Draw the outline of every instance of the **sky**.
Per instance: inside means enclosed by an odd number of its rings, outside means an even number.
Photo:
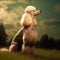
[[[40,37],[45,34],[49,34],[47,35],[54,37],[56,39],[60,38],[60,0],[0,0],[0,23],[3,23],[6,30],[6,33],[11,37],[13,37],[20,28],[21,27],[19,22],[23,13],[24,13],[24,10],[26,6],[31,5],[35,6],[38,11],[38,9],[43,11],[42,12],[38,17],[37,15],[37,23],[38,21],[37,30],[38,32]]]

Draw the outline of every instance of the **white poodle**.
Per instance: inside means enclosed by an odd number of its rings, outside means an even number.
[[[39,10],[35,10],[37,9],[33,6],[28,6],[26,7],[24,12],[25,12],[22,17],[20,23],[21,25],[25,27],[25,30],[23,34],[23,39],[22,52],[26,53],[27,54],[33,54],[34,52],[34,48],[35,44],[38,39],[38,35],[37,31],[35,31],[34,27],[37,25],[36,16],[40,14],[42,12]]]
[[[25,9],[24,14],[23,14],[21,19],[20,22],[20,23],[22,27],[17,33],[14,37],[9,48],[10,49],[4,49],[6,48],[0,49],[0,51],[4,51],[15,52],[19,52],[21,50],[20,46],[21,47],[22,44],[22,53],[23,52],[27,54],[33,54],[34,52],[34,48],[35,44],[38,39],[38,35],[37,31],[35,31],[34,27],[37,25],[36,16],[40,14],[42,12],[39,10],[35,10],[37,9],[33,6],[27,6]],[[21,42],[23,39],[23,45]],[[19,42],[19,43],[18,44],[18,42]]]

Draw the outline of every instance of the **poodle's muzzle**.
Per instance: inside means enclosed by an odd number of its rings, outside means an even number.
[[[39,15],[41,12],[41,10],[36,10],[34,13],[35,16]]]

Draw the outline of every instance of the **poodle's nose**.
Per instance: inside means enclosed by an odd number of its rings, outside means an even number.
[[[37,10],[37,14],[40,14],[42,11],[41,10]]]

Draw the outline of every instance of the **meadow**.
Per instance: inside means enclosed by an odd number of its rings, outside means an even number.
[[[6,52],[0,52],[0,60],[60,60],[60,51],[53,49],[49,50],[48,48],[48,50],[46,49],[36,48],[35,51],[34,55],[30,55],[22,54],[21,52],[19,53]]]

